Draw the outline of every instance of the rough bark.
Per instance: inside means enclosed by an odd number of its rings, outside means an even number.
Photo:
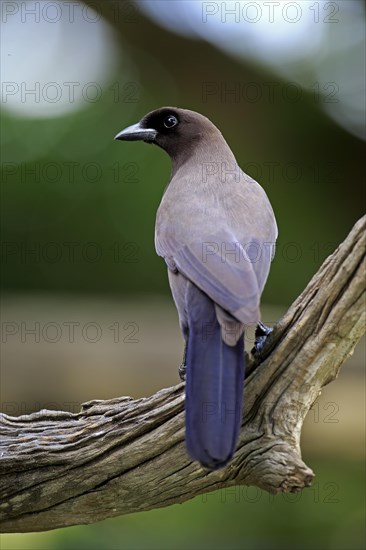
[[[276,325],[260,357],[249,357],[242,430],[238,448],[233,460],[225,469],[211,472],[190,461],[184,447],[184,384],[162,390],[150,397],[136,400],[126,397],[105,401],[92,401],[84,404],[78,414],[44,410],[27,416],[13,417],[2,415],[0,420],[1,442],[0,478],[1,504],[1,525],[3,532],[41,531],[66,526],[96,522],[113,516],[165,506],[185,501],[202,493],[243,484],[256,486],[272,493],[300,491],[311,484],[314,474],[302,460],[299,443],[303,419],[323,386],[335,378],[341,365],[351,353],[365,329],[365,278],[366,216],[358,221],[346,239],[324,263],[303,292]]]

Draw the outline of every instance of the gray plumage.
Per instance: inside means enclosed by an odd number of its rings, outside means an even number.
[[[189,341],[189,315],[191,305],[187,301],[190,285],[197,287],[212,301],[216,318],[221,328],[222,342],[231,347],[236,346],[242,336],[245,325],[256,325],[260,319],[260,299],[269,271],[277,235],[277,227],[273,211],[266,194],[260,185],[240,169],[233,154],[221,133],[205,116],[192,111],[170,107],[166,107],[148,114],[138,123],[116,135],[116,139],[139,139],[159,145],[170,155],[172,162],[171,179],[164,193],[156,218],[155,244],[157,253],[164,258],[168,268],[169,282],[178,312],[181,327],[185,340]],[[194,456],[210,467],[222,467],[229,458],[210,458],[206,442],[202,444],[204,459]],[[219,358],[217,372],[225,372],[226,366]],[[208,437],[215,438],[212,434],[216,429],[212,423]],[[219,402],[226,397],[223,393],[217,397]],[[201,301],[199,296],[191,293],[195,300]],[[206,434],[196,435],[204,439]],[[194,366],[193,371],[202,367]]]

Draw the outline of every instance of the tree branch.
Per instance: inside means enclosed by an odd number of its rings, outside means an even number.
[[[347,238],[325,262],[282,319],[276,324],[260,358],[249,358],[242,429],[238,448],[233,460],[225,469],[211,472],[190,461],[185,451],[184,438],[184,384],[162,390],[150,397],[136,400],[126,397],[104,401],[93,401],[83,404],[80,413],[75,413],[43,410],[27,416],[14,417],[0,415],[1,451],[0,469],[1,525],[3,532],[41,531],[78,524],[88,524],[110,517],[182,502],[202,493],[241,484],[254,485],[273,493],[299,491],[310,485],[314,475],[301,459],[299,440],[304,418],[323,386],[335,378],[341,365],[351,353],[365,330],[365,278],[366,216],[358,221]]]

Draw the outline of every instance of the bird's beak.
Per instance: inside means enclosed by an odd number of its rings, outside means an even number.
[[[114,140],[124,140],[131,141],[142,140],[148,142],[154,141],[157,134],[157,132],[155,129],[143,128],[139,122],[128,127],[124,129],[115,136]]]

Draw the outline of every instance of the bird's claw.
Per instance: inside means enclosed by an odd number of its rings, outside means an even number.
[[[185,381],[186,375],[186,365],[183,363],[182,363],[178,370],[180,378],[183,381]]]
[[[267,326],[261,322],[259,322],[256,328],[255,335],[255,339],[254,346],[251,351],[253,355],[257,355],[261,353],[262,351],[267,338],[269,335],[273,330],[273,329]]]

